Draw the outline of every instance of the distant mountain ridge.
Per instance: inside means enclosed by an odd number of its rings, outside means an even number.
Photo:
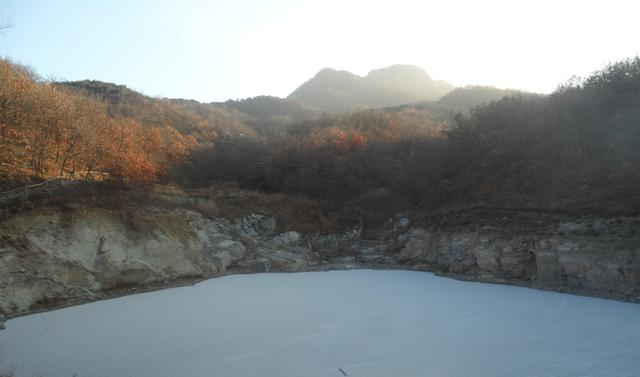
[[[122,85],[92,80],[69,82],[57,82],[57,86],[78,91],[104,102],[109,115],[115,118],[124,117],[135,119],[146,126],[160,128],[168,126],[184,134],[193,136],[197,140],[204,143],[211,142],[219,138],[226,139],[239,136],[247,137],[270,136],[293,124],[312,119],[320,115],[321,111],[304,104],[277,97],[265,96],[215,103],[203,103],[193,100],[149,97]]]
[[[429,101],[436,100],[452,90],[454,86],[445,81],[432,79],[423,68],[412,65],[394,65],[387,67],[370,71],[366,76],[362,77],[344,70],[340,71],[329,68],[322,69],[312,78],[293,91],[287,98],[325,111],[336,112],[352,111],[370,108],[380,108],[400,105],[422,101]]]
[[[468,111],[473,108],[478,106],[485,105],[503,98],[503,97],[518,94],[525,94],[527,93],[519,90],[497,88],[492,86],[476,85],[470,85],[468,86],[456,88],[439,99],[437,103],[448,107],[455,111],[462,112]]]
[[[517,91],[486,86],[470,86],[449,90],[449,84],[433,80],[420,68],[413,66],[396,66],[372,71],[364,78],[348,72],[329,69],[320,70],[317,75],[299,88],[302,98],[263,96],[215,103],[201,103],[194,100],[149,97],[122,85],[92,80],[69,82],[59,82],[54,85],[79,91],[104,102],[109,115],[115,118],[133,118],[147,127],[163,128],[168,126],[182,134],[191,136],[201,143],[210,143],[220,139],[229,139],[238,136],[253,138],[267,137],[276,138],[291,127],[321,117],[325,112],[333,113],[384,108],[392,112],[407,107],[427,111],[434,120],[447,123],[459,112],[466,113],[473,107],[498,100]],[[309,86],[319,102],[308,103]],[[448,92],[436,101],[427,98],[445,90]]]

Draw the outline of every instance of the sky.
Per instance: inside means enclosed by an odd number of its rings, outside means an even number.
[[[207,102],[267,95],[284,97],[322,68],[329,67],[364,75],[370,70],[396,64],[415,64],[425,69],[433,78],[445,80],[457,86],[477,84],[547,93],[574,75],[584,76],[608,63],[640,54],[640,25],[637,21],[640,5],[637,0],[582,1],[563,0],[507,1],[498,0],[466,1],[459,0],[421,1],[399,0],[387,1],[333,0],[311,1],[275,0],[254,1],[244,0],[57,0],[0,0],[0,22],[12,24],[0,38],[0,56],[33,67],[43,78],[59,80],[93,79],[122,84],[151,96],[186,98]]]

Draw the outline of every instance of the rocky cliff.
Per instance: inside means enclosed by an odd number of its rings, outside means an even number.
[[[137,291],[187,283],[223,274],[280,271],[302,271],[345,268],[377,268],[426,270],[463,279],[510,284],[640,302],[640,218],[628,216],[611,217],[551,218],[544,222],[544,226],[515,230],[509,225],[455,226],[432,225],[427,222],[416,223],[404,216],[396,216],[377,229],[364,231],[360,226],[338,234],[301,233],[279,229],[276,215],[254,213],[236,218],[207,218],[197,212],[181,208],[166,208],[143,205],[117,209],[86,205],[61,208],[36,207],[0,222],[0,315],[11,317],[44,309],[79,303]]]
[[[404,236],[407,242],[395,259],[401,265],[448,274],[466,279],[519,285],[631,301],[640,301],[640,238],[637,237],[640,223],[638,218],[622,217],[614,219],[589,218],[576,221],[556,224],[550,233],[513,234],[500,229],[484,227],[471,231],[454,232],[413,229]]]

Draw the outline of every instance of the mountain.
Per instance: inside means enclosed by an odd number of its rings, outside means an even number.
[[[414,96],[419,100],[435,100],[455,88],[452,85],[445,81],[440,80],[436,81],[431,78],[423,69],[413,65],[394,65],[386,68],[371,71],[365,78],[372,83],[378,86],[386,88],[390,90],[397,90]]]
[[[352,111],[369,108],[380,108],[399,105],[427,100],[436,100],[455,88],[445,81],[434,81],[423,69],[412,65],[394,65],[389,67],[371,71],[363,78],[347,71],[338,71],[330,68],[326,68],[318,72],[314,77],[303,84],[290,94],[287,99],[303,103],[325,111],[336,112]]]

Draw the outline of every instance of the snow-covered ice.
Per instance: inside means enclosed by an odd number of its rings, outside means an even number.
[[[338,367],[352,377],[455,377],[586,376],[619,377],[640,375],[640,305],[514,287],[456,281],[421,272],[357,270],[309,273],[238,275],[209,280],[195,286],[170,289],[87,304],[10,320],[5,331],[0,331],[0,369],[14,368],[17,376],[73,377],[196,377],[232,377],[343,376]]]

